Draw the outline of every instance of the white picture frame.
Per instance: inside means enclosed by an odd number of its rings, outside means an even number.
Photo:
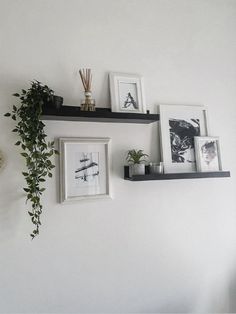
[[[111,108],[112,112],[135,113],[146,113],[146,109],[144,93],[143,79],[142,76],[136,74],[132,74],[113,72],[109,72],[109,79],[111,102]]]
[[[213,137],[207,136],[209,137],[194,137],[195,150],[196,158],[197,171],[202,172],[209,172],[222,171],[221,152],[220,150],[219,137]]]
[[[87,199],[104,198],[111,198],[110,177],[110,148],[111,138],[92,138],[70,137],[68,138],[59,138],[60,164],[60,202],[62,203]]]
[[[209,133],[209,129],[206,106],[180,105],[159,105],[160,115],[160,129],[161,151],[161,157],[164,164],[164,173],[177,173],[196,172],[196,163],[194,145],[194,136],[207,136]]]

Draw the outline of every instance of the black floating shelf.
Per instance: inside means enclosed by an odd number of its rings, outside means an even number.
[[[124,178],[125,180],[134,181],[139,181],[160,180],[166,180],[181,179],[185,179],[206,178],[226,177],[230,177],[230,172],[228,171],[204,172],[200,172],[182,173],[176,173],[156,174],[149,174],[148,171],[149,171],[147,166],[145,170],[147,174],[143,175],[135,175],[131,177],[129,175],[129,167],[125,165],[124,170]]]
[[[159,114],[151,114],[133,113],[129,113],[111,112],[111,109],[107,108],[96,108],[96,111],[80,111],[80,107],[70,106],[63,106],[59,109],[54,108],[49,106],[44,106],[41,117],[42,120],[51,120],[74,121],[78,121],[101,122],[107,122],[128,123],[149,124],[155,122],[159,120]]]

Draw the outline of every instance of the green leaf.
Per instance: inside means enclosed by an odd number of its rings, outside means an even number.
[[[23,176],[27,176],[30,175],[26,172],[22,172]]]
[[[4,114],[5,117],[10,117],[12,115],[9,113]]]
[[[32,194],[29,193],[27,196],[27,200],[31,199],[32,198]]]
[[[17,97],[21,96],[17,93],[14,93],[13,96]]]
[[[52,173],[48,173],[48,177],[52,178],[53,174],[52,176]]]
[[[30,190],[31,189],[25,188],[23,188],[24,191],[28,193]]]
[[[17,111],[17,107],[14,105],[13,106],[13,110],[16,111]]]
[[[18,141],[14,144],[17,146],[18,146],[22,143],[19,141]]]

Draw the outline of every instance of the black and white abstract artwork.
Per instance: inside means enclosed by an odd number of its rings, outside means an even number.
[[[169,105],[165,104],[159,105],[160,121],[161,151],[164,167],[164,173],[177,173],[196,172],[196,158],[194,141],[196,137],[200,137],[207,136],[208,134],[207,112],[204,106],[190,105]]]
[[[75,157],[76,158],[75,165],[76,165],[74,171],[74,177],[76,181],[76,185],[79,186],[83,187],[90,186],[95,186],[99,184],[99,153],[97,152],[78,152]]]
[[[172,163],[195,163],[194,139],[194,136],[200,136],[200,124],[199,119],[172,119],[172,117],[169,121],[170,142],[171,152]]]
[[[139,109],[138,99],[137,94],[137,85],[134,83],[124,82],[120,82],[119,88],[120,96],[120,105],[121,109],[129,111],[132,110],[134,111]]]

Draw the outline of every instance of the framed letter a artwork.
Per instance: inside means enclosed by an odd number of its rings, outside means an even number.
[[[109,180],[110,164],[109,160],[110,138],[59,138],[60,156],[60,201],[62,202],[86,199],[110,197],[110,185]]]
[[[144,95],[143,78],[136,74],[117,73],[111,72],[109,75],[110,88],[111,102],[112,112],[135,113],[146,113],[146,109]]]
[[[209,129],[208,131],[207,113],[204,106],[173,105],[160,105],[160,125],[161,139],[162,157],[164,164],[164,172],[167,173],[196,172],[196,165],[194,143],[194,136],[204,136],[208,135]]]

